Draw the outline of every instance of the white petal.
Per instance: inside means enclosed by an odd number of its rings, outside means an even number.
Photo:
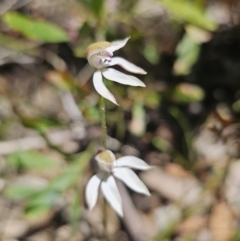
[[[93,76],[93,83],[96,90],[100,95],[109,100],[115,104],[118,105],[118,103],[117,103],[115,98],[109,91],[106,87],[104,83],[103,84],[103,80],[102,76],[101,71],[96,71]]]
[[[147,72],[141,68],[128,61],[123,58],[119,57],[115,57],[110,60],[112,61],[108,63],[109,66],[118,65],[125,69],[126,70],[133,73],[140,74],[146,74]]]
[[[122,181],[130,188],[135,191],[139,193],[145,194],[145,195],[149,196],[150,194],[146,186],[145,185],[132,170],[126,167],[122,167],[118,168],[114,168],[113,171],[113,175]]]
[[[130,38],[131,37],[128,37],[122,40],[119,40],[111,42],[111,45],[110,46],[105,48],[105,50],[110,51],[108,52],[113,52],[125,46],[127,42]]]
[[[102,71],[103,76],[108,79],[119,83],[121,84],[133,86],[138,86],[145,87],[145,84],[140,80],[134,76],[123,74],[125,73],[121,73],[121,72],[111,68],[107,68]]]
[[[122,157],[121,157],[114,162],[114,167],[128,167],[140,170],[147,170],[152,168],[152,166],[149,166],[146,162],[141,159],[134,156],[124,156]]]
[[[122,203],[121,197],[119,192],[115,181],[113,177],[114,176],[109,176],[107,180],[102,182],[101,186],[102,192],[104,196],[109,203],[112,207],[121,217],[123,216]]]
[[[98,175],[94,175],[89,181],[86,187],[85,196],[86,194],[86,201],[89,209],[92,210],[96,204],[98,195],[98,189],[101,182],[101,177],[98,173]]]

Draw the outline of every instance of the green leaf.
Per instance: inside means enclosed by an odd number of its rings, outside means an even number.
[[[95,123],[93,124],[98,124],[100,121],[100,117],[98,108],[96,106],[92,106],[92,103],[85,101],[82,102],[82,106],[84,114],[84,115],[88,122],[92,124]]]
[[[217,28],[217,24],[208,18],[201,10],[198,6],[194,4],[189,1],[184,0],[158,0],[168,11],[177,17],[187,22],[197,26],[204,29],[211,31],[213,31]]]
[[[45,21],[36,20],[28,17],[22,14],[15,12],[7,12],[3,17],[3,21],[11,28],[21,33],[28,38],[34,40],[42,42],[51,43],[55,43],[68,41],[69,39],[68,35],[67,34],[64,30],[57,26],[49,22]]]
[[[41,188],[37,189],[36,187],[32,187],[24,185],[21,185],[17,184],[19,185],[14,185],[7,187],[4,193],[7,197],[9,197],[13,199],[23,199],[28,198],[36,194],[37,193],[43,189]]]
[[[152,141],[153,145],[160,150],[165,152],[170,153],[174,150],[174,148],[170,142],[166,140],[161,137],[154,137]]]
[[[29,169],[43,169],[52,168],[56,167],[56,164],[49,158],[45,155],[35,151],[30,150],[32,151],[23,151],[14,153],[8,156],[7,158],[10,164],[17,167]]]
[[[174,65],[174,70],[175,74],[180,74],[184,75],[189,74],[193,65],[195,64],[198,59],[198,58],[200,51],[200,45],[193,40],[188,34],[185,34],[181,41],[178,44],[176,51],[176,53],[178,57],[175,62]]]
[[[79,218],[81,214],[82,209],[82,205],[81,198],[79,194],[79,190],[75,190],[75,192],[71,195],[73,195],[72,200],[73,198],[73,202],[69,206],[69,220],[72,227],[76,228],[78,227],[79,219]]]
[[[76,181],[79,177],[79,169],[78,169],[75,167],[71,167],[62,173],[59,177],[52,181],[49,185],[49,189],[54,190],[61,192],[65,191],[67,189],[76,182]]]
[[[46,131],[50,128],[53,127],[59,126],[62,124],[58,121],[60,120],[51,119],[43,117],[41,118],[22,118],[22,123],[27,127],[35,129],[42,133]]]
[[[182,103],[188,103],[201,101],[204,97],[204,92],[202,88],[196,85],[191,84],[187,83],[181,83],[175,87],[172,93],[172,99],[177,102]]]
[[[157,92],[153,92],[156,90],[150,89],[148,90],[147,91],[147,95],[146,95],[144,100],[145,102],[144,104],[149,107],[152,108],[158,108],[161,103],[161,100],[162,96]]]
[[[152,42],[146,44],[146,45],[143,50],[143,54],[146,59],[152,64],[154,65],[158,63],[160,54],[158,51],[156,43],[152,41]]]
[[[33,206],[27,207],[25,211],[25,215],[29,217],[39,217],[39,216],[48,212],[52,209],[52,206],[46,205],[40,205],[36,206]]]
[[[41,206],[51,206],[57,202],[60,196],[60,193],[52,191],[46,191],[41,193],[40,193],[31,199],[28,203],[28,207]]]
[[[83,152],[76,156],[75,160],[73,162],[68,169],[67,169],[58,177],[52,181],[51,181],[49,185],[48,190],[53,190],[59,192],[63,192],[65,191],[75,183],[78,181],[89,162],[92,156],[93,147],[95,146],[95,143],[91,143],[86,151]]]
[[[52,191],[47,191],[40,193],[31,198],[27,204],[26,209],[25,211],[26,215],[38,215],[42,213],[46,212],[56,205],[61,195],[62,194]]]

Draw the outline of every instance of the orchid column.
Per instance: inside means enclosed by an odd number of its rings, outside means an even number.
[[[146,72],[141,68],[120,57],[113,57],[113,52],[125,46],[129,38],[126,38],[122,40],[111,42],[98,42],[90,45],[87,49],[86,54],[89,64],[96,69],[96,70],[93,76],[93,83],[96,90],[100,96],[100,109],[102,133],[102,144],[104,149],[97,154],[95,158],[101,171],[92,177],[89,181],[86,188],[86,199],[89,209],[92,210],[97,202],[99,188],[101,188],[102,194],[119,216],[123,216],[122,200],[116,184],[115,178],[116,178],[122,181],[131,189],[141,194],[150,195],[149,191],[145,185],[131,169],[131,168],[141,170],[147,170],[151,168],[149,165],[139,158],[132,156],[128,156],[122,157],[116,160],[115,156],[111,151],[107,149],[106,135],[107,135],[104,98],[105,98],[117,105],[118,104],[115,98],[106,87],[103,80],[105,78],[108,80],[117,82],[125,85],[145,87],[145,84],[140,80],[134,76],[125,74],[109,67],[115,65],[119,65],[128,71],[137,74],[146,74]]]

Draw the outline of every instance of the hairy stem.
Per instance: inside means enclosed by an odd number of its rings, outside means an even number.
[[[104,97],[100,96],[100,106],[99,104],[100,112],[101,125],[102,137],[102,144],[105,150],[106,148],[107,150],[107,134],[106,119],[106,115],[105,102]],[[107,230],[107,203],[105,199],[104,198],[103,209],[103,221],[104,235],[107,241],[109,238]]]
[[[101,123],[102,139],[102,144],[105,150],[106,148],[107,150],[107,132],[106,121],[106,117],[105,102],[104,97],[100,96],[100,115]]]

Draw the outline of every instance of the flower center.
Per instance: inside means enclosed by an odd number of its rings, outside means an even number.
[[[111,43],[104,41],[103,42],[99,42],[89,45],[86,51],[86,56],[90,65],[95,68],[97,69],[101,69],[108,66],[108,65],[111,61],[113,54],[105,49],[111,45]]]
[[[107,150],[102,150],[104,151],[100,151],[96,156],[96,158],[95,156],[97,162],[100,169],[104,171],[111,172],[113,167],[113,164],[115,160],[115,156],[114,155],[111,151]]]
[[[103,151],[99,153],[98,156],[101,161],[107,164],[112,164],[114,160],[113,159],[111,155],[108,151]]]

